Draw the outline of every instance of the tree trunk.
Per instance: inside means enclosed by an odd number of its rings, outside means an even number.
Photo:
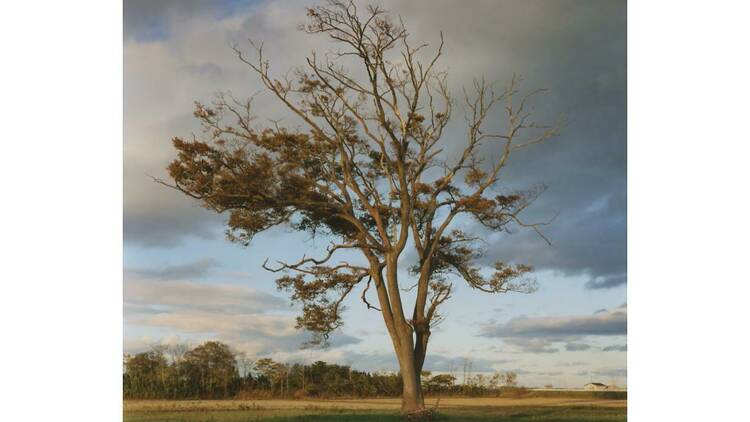
[[[417,413],[425,410],[424,399],[422,392],[420,379],[421,363],[417,363],[414,345],[414,334],[413,329],[404,317],[399,291],[397,265],[398,259],[398,254],[387,254],[386,259],[386,276],[385,281],[382,276],[380,264],[374,259],[371,263],[372,267],[371,274],[376,283],[384,321],[390,335],[398,361],[403,385],[401,412],[405,414]],[[388,290],[382,285],[387,282]]]
[[[423,393],[421,387],[421,375],[416,367],[413,350],[404,348],[401,350],[397,350],[397,353],[403,385],[401,412],[405,414],[419,412],[425,409]]]

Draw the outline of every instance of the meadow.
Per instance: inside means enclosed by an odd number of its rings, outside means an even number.
[[[342,399],[338,400],[192,400],[170,401],[164,400],[124,401],[124,422],[246,422],[259,421],[280,422],[303,421],[336,422],[352,421],[356,422],[399,421],[405,420],[398,413],[399,399]],[[568,422],[627,421],[627,400],[617,400],[562,397],[532,397],[528,398],[455,398],[427,399],[427,406],[436,409],[435,421],[459,421]]]

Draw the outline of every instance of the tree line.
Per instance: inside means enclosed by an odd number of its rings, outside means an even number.
[[[208,399],[255,398],[355,397],[399,397],[403,390],[403,381],[399,373],[358,371],[346,365],[338,365],[319,361],[309,364],[277,362],[270,358],[251,359],[244,353],[235,351],[222,342],[210,341],[193,348],[183,344],[171,346],[154,346],[146,352],[124,356],[123,393],[125,399]],[[459,383],[453,374],[435,374],[425,371],[422,375],[422,389],[429,395],[495,396],[516,390],[517,376],[514,372],[472,375],[464,370],[463,382]]]

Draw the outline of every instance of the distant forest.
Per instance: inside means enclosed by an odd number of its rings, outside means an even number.
[[[402,391],[402,381],[399,374],[356,371],[350,367],[318,361],[311,364],[292,364],[277,362],[269,358],[254,360],[234,351],[226,344],[211,341],[193,348],[184,345],[166,346],[155,346],[146,352],[124,356],[123,393],[125,399],[189,399],[347,397],[399,397]],[[456,383],[456,377],[449,374],[434,375],[423,371],[422,378],[423,389],[427,395],[476,396],[495,396],[522,393],[524,389],[516,387],[517,377],[514,372],[496,373],[490,376],[479,374],[466,374],[462,383]]]

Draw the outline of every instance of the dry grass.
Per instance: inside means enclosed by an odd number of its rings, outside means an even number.
[[[396,410],[400,409],[400,399],[394,398],[387,399],[346,399],[324,400],[188,400],[180,401],[158,400],[128,400],[124,402],[124,412],[200,411],[266,410],[285,409],[316,410]],[[627,408],[627,400],[610,400],[583,398],[545,397],[530,397],[528,398],[440,398],[438,408],[443,409],[452,409],[494,407],[592,407]],[[437,403],[437,398],[430,398],[426,400],[427,407],[435,407]]]

